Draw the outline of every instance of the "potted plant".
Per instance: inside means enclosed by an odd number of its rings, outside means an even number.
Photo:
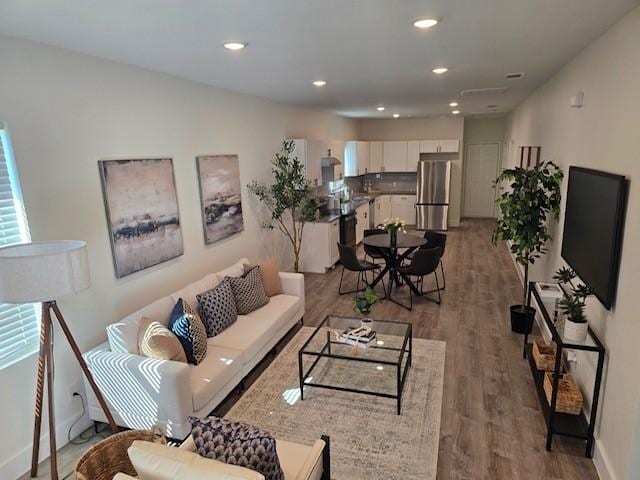
[[[510,251],[515,256],[516,262],[524,267],[524,282],[522,303],[510,306],[512,331],[518,333],[530,333],[535,313],[535,309],[526,305],[529,279],[529,267],[546,252],[547,242],[552,238],[549,232],[547,222],[550,216],[557,221],[561,198],[560,187],[564,175],[561,169],[552,162],[542,162],[531,168],[518,167],[504,170],[496,179],[495,184],[502,192],[495,201],[501,213],[491,239],[495,245],[499,240],[510,241]],[[503,183],[509,183],[510,189],[504,190]]]
[[[356,293],[354,297],[353,310],[359,312],[364,318],[362,324],[364,326],[369,326],[365,324],[372,322],[366,317],[371,313],[373,306],[380,300],[375,292],[371,287],[368,287],[363,291]]]
[[[564,332],[564,339],[571,342],[576,342],[580,343],[586,340],[588,332],[588,325],[585,313],[586,300],[593,292],[583,284],[574,285],[573,281],[576,277],[576,273],[572,269],[561,267],[555,274],[553,278],[560,283],[568,287],[564,289],[564,294],[558,305],[561,312],[565,315]]]
[[[317,206],[314,193],[310,184],[305,175],[304,168],[297,157],[293,156],[294,146],[293,140],[284,140],[281,151],[277,153],[272,161],[272,172],[274,176],[274,183],[270,185],[254,180],[248,187],[249,191],[255,195],[264,205],[271,214],[270,220],[261,224],[263,228],[273,229],[275,224],[278,228],[288,239],[292,245],[294,257],[294,271],[298,273],[300,266],[300,255],[305,222],[313,220]]]
[[[398,217],[394,219],[386,219],[383,221],[382,228],[389,233],[390,237],[390,243],[391,247],[395,248],[397,241],[397,232],[400,231],[403,233],[406,233],[406,222]]]

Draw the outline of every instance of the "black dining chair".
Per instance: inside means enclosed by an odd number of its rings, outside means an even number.
[[[381,248],[364,244],[364,248],[365,256],[365,261],[369,256],[372,260],[372,263],[376,264],[376,260],[384,260],[385,258]],[[385,234],[385,230],[381,229],[365,229],[364,232],[364,238],[372,235]]]
[[[343,268],[341,274],[340,282],[338,292],[341,295],[360,292],[360,283],[362,279],[365,284],[365,289],[368,284],[366,277],[366,272],[373,272],[381,267],[365,260],[359,260],[354,247],[349,246],[338,243],[338,246],[340,258]],[[354,272],[358,272],[356,289],[354,290],[344,292],[341,290],[343,279],[345,269]]]
[[[445,290],[446,286],[446,282],[442,259],[444,255],[445,251],[446,243],[447,239],[447,235],[443,233],[432,231],[425,231],[424,237],[427,241],[426,248],[437,247],[441,247],[441,255],[439,263],[440,268],[442,275],[442,285],[441,290]],[[435,275],[437,276],[437,272]]]
[[[433,247],[435,248],[419,249],[414,252],[409,265],[400,267],[398,270],[405,275],[418,277],[417,281],[421,295],[430,300],[440,305],[441,301],[440,290],[438,279],[436,272],[441,258],[441,247]],[[434,275],[437,288],[432,291],[424,292],[423,288],[424,282],[424,277],[433,273]],[[437,300],[426,296],[427,293],[437,292],[438,297]],[[413,292],[410,288],[410,310],[413,305]]]

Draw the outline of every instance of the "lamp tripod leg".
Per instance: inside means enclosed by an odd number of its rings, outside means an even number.
[[[48,307],[42,304],[42,311],[40,333],[40,346],[38,360],[37,380],[36,391],[34,422],[34,429],[32,453],[32,458],[30,476],[33,478],[37,476],[38,472],[39,451],[41,430],[43,397],[44,391],[44,381],[46,358],[46,346],[49,341],[50,330],[49,329],[49,323],[47,319],[49,315]]]
[[[54,393],[53,351],[52,338],[52,327],[50,314],[48,320],[49,338],[46,344],[46,368],[47,386],[48,408],[49,437],[50,443],[50,476],[51,480],[58,480],[57,456],[55,422]]]
[[[119,430],[111,413],[88,367],[85,362],[79,349],[56,303],[51,301],[55,315],[72,350],[98,401],[105,415],[113,433],[115,433]]]

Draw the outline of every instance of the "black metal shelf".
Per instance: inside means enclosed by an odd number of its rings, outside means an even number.
[[[556,317],[555,312],[551,316],[545,303],[540,296],[536,286],[536,282],[529,282],[527,305],[531,306],[532,297],[534,297],[547,327],[551,333],[556,346],[556,360],[553,372],[553,391],[551,401],[547,400],[543,385],[545,372],[538,370],[532,355],[532,344],[528,343],[528,334],[524,335],[523,354],[528,360],[544,416],[547,423],[547,436],[546,449],[551,450],[553,435],[566,436],[586,441],[585,457],[591,457],[594,443],[594,431],[604,364],[605,348],[595,333],[589,327],[588,332],[588,342],[578,343],[565,341],[556,324],[552,319]],[[578,415],[570,415],[556,411],[558,384],[559,374],[563,372],[563,350],[579,350],[584,352],[599,355],[594,383],[593,394],[590,404],[590,414],[588,418],[582,413]]]

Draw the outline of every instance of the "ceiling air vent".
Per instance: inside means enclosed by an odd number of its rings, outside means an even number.
[[[502,94],[506,93],[509,89],[508,87],[496,87],[492,88],[488,88],[474,89],[462,90],[459,95],[466,97],[471,96],[494,95]]]
[[[516,72],[514,73],[507,73],[505,76],[506,79],[510,79],[511,80],[516,79],[520,79],[524,77],[525,73],[523,72]]]

